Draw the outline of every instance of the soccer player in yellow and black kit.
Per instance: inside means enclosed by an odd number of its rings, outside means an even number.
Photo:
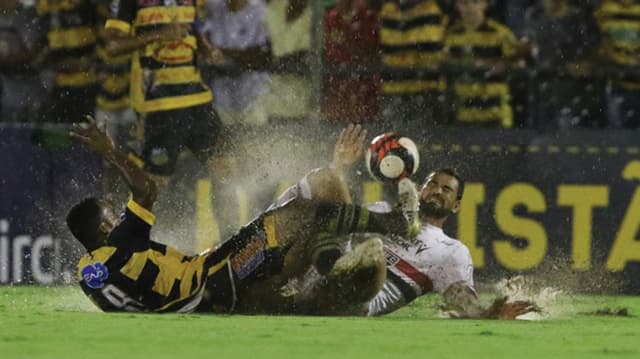
[[[66,218],[70,231],[88,251],[78,262],[78,275],[82,289],[98,307],[106,311],[185,312],[196,310],[211,312],[274,313],[290,311],[291,305],[280,293],[281,288],[292,279],[303,275],[313,264],[320,273],[328,273],[340,256],[340,236],[350,233],[363,232],[409,235],[410,227],[403,214],[398,211],[387,214],[374,214],[358,206],[335,202],[313,203],[307,200],[295,199],[279,207],[265,212],[217,248],[194,256],[186,255],[171,247],[150,240],[150,231],[155,219],[151,211],[156,195],[156,186],[149,175],[115,147],[112,139],[91,121],[87,124],[75,124],[71,136],[83,142],[113,165],[118,168],[132,191],[132,196],[122,216],[118,219],[110,203],[96,198],[88,198],[72,208]]]
[[[41,22],[46,29],[48,54],[47,63],[54,75],[51,103],[46,116],[45,121],[60,123],[69,123],[82,116],[94,114],[96,77],[95,71],[96,23],[96,8],[90,0],[63,1],[53,0],[36,0],[36,8]]]
[[[113,0],[111,17],[106,23],[107,49],[111,55],[132,54],[131,79],[131,106],[144,118],[144,142],[141,155],[146,169],[154,175],[169,176],[173,174],[178,156],[182,150],[188,149],[202,162],[212,166],[211,158],[221,129],[221,123],[212,105],[212,92],[203,81],[197,66],[197,55],[203,55],[208,60],[220,54],[209,50],[208,43],[196,31],[201,6],[199,0],[147,0],[143,1],[129,0]]]
[[[638,73],[640,66],[640,0],[604,0],[600,4],[595,14],[601,32],[602,38],[600,53],[604,64],[612,67],[622,73],[608,79],[607,104],[607,110],[611,127],[617,128],[634,129],[640,128],[640,77]]]
[[[107,50],[107,43],[108,39],[104,25],[111,15],[110,6],[110,0],[98,0],[96,5],[98,20],[96,56],[97,60],[96,68],[97,82],[96,110],[95,119],[98,124],[106,123],[109,134],[119,143],[126,143],[130,148],[135,148],[136,142],[133,135],[137,117],[131,106],[129,92],[131,60],[131,54],[124,54],[117,56],[110,55]]]

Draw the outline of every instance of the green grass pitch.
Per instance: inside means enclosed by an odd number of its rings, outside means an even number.
[[[561,295],[545,308],[552,318],[535,321],[485,321],[444,319],[437,314],[438,296],[426,296],[394,314],[379,318],[350,318],[267,316],[108,314],[97,311],[77,286],[54,287],[0,286],[0,359],[37,358],[65,359],[132,358],[148,359],[235,358],[449,358],[640,358],[640,297],[594,297]],[[606,309],[616,310],[627,307],[629,316],[603,315]]]

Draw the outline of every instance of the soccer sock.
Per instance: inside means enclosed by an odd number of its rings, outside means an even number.
[[[315,221],[317,228],[317,232],[311,247],[312,261],[319,273],[324,274],[328,273],[337,259],[342,255],[343,236],[351,233],[364,232],[405,235],[408,231],[408,224],[401,212],[379,213],[371,212],[364,208],[356,205],[333,203],[323,203],[316,208]]]
[[[351,233],[362,232],[370,232],[384,234],[395,234],[403,236],[407,234],[409,229],[409,225],[401,212],[395,211],[384,213],[371,212],[365,208],[357,205],[337,203],[323,203],[318,206],[315,217],[319,231],[329,235],[339,236]]]

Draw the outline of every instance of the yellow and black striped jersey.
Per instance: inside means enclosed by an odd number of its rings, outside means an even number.
[[[400,70],[395,74],[386,74],[383,78],[383,94],[409,94],[430,91],[442,92],[446,86],[444,78],[438,73],[438,69],[443,59],[443,38],[448,19],[443,13],[436,0],[426,0],[402,4],[397,1],[388,1],[383,4],[379,14],[380,22],[380,41],[383,64],[389,68]],[[421,69],[419,73],[402,73],[402,69],[412,70]]]
[[[604,0],[595,13],[603,39],[603,47],[602,51],[608,55],[615,64],[624,67],[637,70],[640,65],[640,4],[636,1],[632,4],[626,6],[615,0]],[[627,75],[624,80],[619,81],[620,86],[630,89],[640,89],[640,77]]]
[[[184,38],[177,41],[157,41],[150,43],[132,55],[131,97],[133,108],[142,113],[170,110],[205,104],[212,101],[212,93],[202,80],[200,72],[196,67],[196,53],[198,42],[193,29],[201,6],[194,0],[113,0],[112,11],[113,18],[107,21],[106,27],[119,30],[127,34],[136,35],[155,30],[160,26],[175,22],[191,25],[192,31]]]
[[[106,245],[83,256],[78,263],[77,274],[83,291],[100,308],[105,311],[179,312],[202,311],[227,312],[232,311],[238,299],[236,286],[243,288],[253,281],[281,271],[284,259],[282,250],[276,237],[274,217],[268,212],[258,217],[214,250],[209,250],[194,256],[189,256],[169,246],[150,240],[150,231],[156,217],[133,200],[127,204],[122,220],[108,236]]]
[[[96,100],[96,104],[99,109],[106,110],[116,110],[130,107],[129,88],[130,78],[131,54],[125,54],[118,56],[112,56],[107,53],[105,41],[99,35],[96,48],[97,57],[97,74],[98,90]],[[109,7],[110,0],[99,0],[97,6],[98,26],[103,28],[106,21],[111,15]],[[100,27],[96,31],[101,32]]]
[[[50,52],[50,62],[54,64],[55,70],[55,85],[61,87],[81,87],[90,86],[95,83],[95,74],[93,66],[93,58],[95,54],[96,38],[96,10],[94,4],[88,0],[36,0],[36,10],[47,30],[47,41]],[[86,59],[82,65],[77,62],[80,58]]]
[[[476,31],[467,31],[462,23],[458,22],[450,27],[447,31],[445,39],[445,49],[449,56],[447,60],[465,70],[455,78],[453,92],[455,99],[457,121],[468,123],[485,124],[494,123],[506,128],[513,127],[513,117],[509,101],[509,89],[505,74],[501,73],[488,74],[486,68],[475,68],[474,63],[478,61],[484,61],[488,63],[501,60],[508,60],[516,54],[517,42],[512,32],[505,26],[488,18]]]
[[[207,277],[228,266],[228,256],[218,256],[204,255],[188,256],[169,246],[150,240],[150,229],[155,220],[155,216],[134,201],[130,201],[125,209],[123,221],[109,234],[106,246],[101,247],[83,256],[78,263],[78,275],[82,289],[98,307],[105,311],[187,312],[194,310],[202,298]]]

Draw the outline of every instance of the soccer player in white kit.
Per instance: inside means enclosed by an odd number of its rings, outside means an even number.
[[[421,229],[417,237],[409,241],[398,237],[388,238],[383,241],[387,264],[387,279],[383,288],[369,304],[369,315],[378,315],[391,312],[407,304],[422,295],[434,291],[445,295],[445,301],[449,302],[448,297],[455,287],[466,289],[471,295],[475,295],[473,279],[473,267],[470,252],[463,243],[446,235],[442,228],[448,217],[458,211],[464,187],[464,183],[453,169],[440,169],[432,172],[425,181],[419,194],[410,192],[416,192],[413,183],[406,178],[399,183],[399,195],[405,201],[419,201],[419,217],[421,221]],[[380,202],[369,206],[370,211],[386,212],[392,210],[388,202]]]
[[[464,190],[464,182],[454,169],[443,168],[431,172],[426,178],[419,193],[414,183],[407,179],[401,180],[398,185],[398,195],[400,204],[405,211],[416,211],[422,228],[416,238],[382,237],[387,264],[386,279],[382,288],[367,304],[367,309],[364,313],[355,305],[352,314],[381,315],[395,311],[420,296],[434,291],[443,295],[447,309],[452,316],[464,318],[481,318],[514,319],[518,316],[537,309],[533,303],[525,301],[507,302],[507,298],[497,298],[489,308],[482,306],[474,289],[472,260],[468,248],[461,242],[446,235],[442,228],[447,219],[458,211]],[[317,179],[332,173],[342,178],[349,167],[362,156],[366,131],[359,126],[350,126],[342,131],[336,145],[330,171],[320,170],[313,172],[283,194],[279,201],[298,196],[309,199],[323,199],[322,180]],[[393,208],[388,202],[378,202],[368,206],[369,211],[388,212]],[[323,291],[320,285],[317,291]],[[333,314],[329,311],[321,314]]]

